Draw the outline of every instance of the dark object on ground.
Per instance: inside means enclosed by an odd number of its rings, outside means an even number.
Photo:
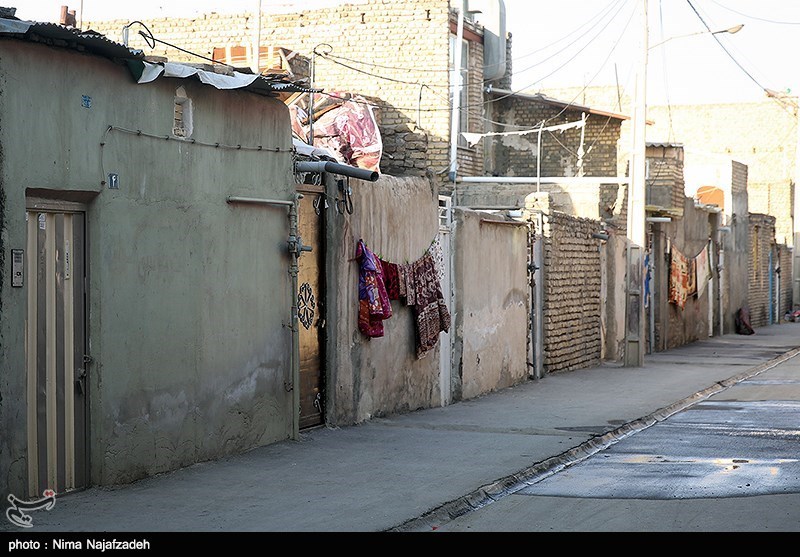
[[[750,323],[750,315],[749,308],[745,306],[738,310],[735,317],[735,329],[737,334],[751,335],[755,333],[755,332]]]

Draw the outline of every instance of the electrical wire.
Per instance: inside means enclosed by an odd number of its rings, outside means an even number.
[[[549,44],[525,54],[518,56],[512,58],[512,69],[514,63],[540,52],[544,51],[560,43],[573,35],[597,18],[597,22],[590,26],[587,32],[592,29],[602,21],[610,10],[616,5],[624,3],[627,0],[614,0],[607,5],[604,9],[582,25],[566,35]],[[544,60],[526,68],[520,71],[526,71],[543,63],[577,43],[583,36],[571,42],[564,47],[549,56]],[[497,64],[487,66],[493,69]],[[491,80],[483,80],[486,82]]]
[[[217,142],[213,143],[181,138],[169,135],[162,135],[124,128],[117,126],[110,125],[108,126],[101,142],[101,147],[105,145],[106,136],[111,131],[116,131],[138,136],[142,136],[155,139],[176,141],[182,143],[194,144],[209,147],[218,148],[231,150],[282,153],[293,153],[295,148],[265,147],[261,145],[248,147],[240,144],[235,145],[225,144]]]
[[[755,20],[774,24],[789,25],[800,25],[800,22],[788,21],[783,21],[767,19],[754,16],[743,13],[726,6],[715,0],[712,0],[712,2],[720,7],[729,11],[737,14],[744,17]]]
[[[713,32],[711,28],[695,7],[691,0],[687,0],[687,2],[698,18],[709,32],[711,32],[712,36],[728,56],[745,75],[763,91],[767,94],[768,97],[773,99],[785,109],[789,113],[786,103],[779,100],[765,87],[746,69],[737,60]]]
[[[595,35],[572,56],[550,73],[534,82],[528,87],[530,87],[540,82],[556,73],[571,62],[595,41],[603,33],[619,14],[625,6],[626,2],[621,2],[619,8]],[[550,60],[550,58],[547,59],[522,69],[518,72],[525,72],[541,64]],[[554,54],[558,54],[567,48],[576,44],[579,41],[575,41],[563,49]]]

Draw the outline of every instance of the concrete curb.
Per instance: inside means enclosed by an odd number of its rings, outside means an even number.
[[[719,381],[696,393],[639,419],[632,421],[604,434],[592,438],[569,450],[540,462],[518,472],[481,487],[470,493],[387,530],[391,532],[429,532],[454,519],[490,504],[525,487],[536,483],[607,448],[626,437],[649,427],[697,403],[789,360],[800,354],[800,347],[788,351],[779,356],[725,380]]]

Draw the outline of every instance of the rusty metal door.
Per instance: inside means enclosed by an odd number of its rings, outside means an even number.
[[[322,189],[317,190],[309,188],[300,190],[303,196],[299,205],[299,229],[303,244],[311,246],[312,251],[303,253],[299,259],[298,296],[297,300],[300,344],[300,410],[299,425],[301,429],[321,425],[324,421],[324,357],[321,340],[325,322],[323,306],[324,233],[323,235],[324,203]]]
[[[27,275],[28,309],[26,323],[27,412],[29,497],[40,497],[46,488],[61,493],[87,486],[86,366],[89,359],[86,354],[85,247],[84,231],[85,214],[79,211],[45,210],[40,205],[29,206],[27,214],[28,235],[27,256]]]

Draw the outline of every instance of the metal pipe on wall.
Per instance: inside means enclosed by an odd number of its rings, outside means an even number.
[[[295,165],[295,170],[300,173],[305,172],[317,172],[319,173],[326,172],[373,182],[378,180],[379,176],[378,172],[362,168],[338,163],[331,161],[298,161]]]
[[[294,202],[289,208],[290,234],[288,243],[291,260],[289,272],[291,279],[291,290],[292,294],[291,313],[292,348],[292,383],[291,387],[292,393],[292,436],[293,440],[299,440],[300,388],[299,318],[298,305],[299,288],[298,284],[299,266],[298,262],[300,254],[303,249],[302,243],[298,234],[299,229],[298,220],[298,204],[302,196],[297,194]]]
[[[458,2],[454,2],[457,20],[457,27],[456,40],[453,51],[454,60],[453,65],[453,76],[452,85],[453,97],[451,117],[450,157],[449,174],[451,182],[456,183],[457,171],[457,154],[458,136],[460,129],[460,115],[461,109],[460,102],[462,82],[461,74],[462,54],[462,49],[465,9],[465,3],[463,0]]]

